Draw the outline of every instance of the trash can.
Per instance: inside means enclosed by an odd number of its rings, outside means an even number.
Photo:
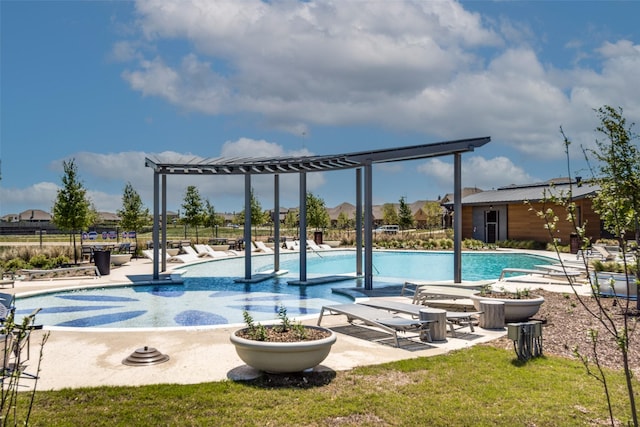
[[[110,275],[110,265],[111,251],[107,250],[101,250],[99,251],[94,251],[94,261],[95,265],[98,269],[100,275]]]
[[[580,249],[581,245],[580,239],[577,233],[571,233],[570,238],[570,252],[573,254],[577,254]]]
[[[314,243],[318,245],[323,244],[323,232],[321,231],[315,231],[314,234]]]

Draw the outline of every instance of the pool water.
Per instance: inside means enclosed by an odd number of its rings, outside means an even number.
[[[42,307],[36,322],[49,327],[98,328],[165,328],[204,327],[243,323],[242,312],[248,310],[256,322],[275,320],[281,306],[285,307],[290,318],[320,313],[322,305],[351,302],[349,297],[332,292],[333,288],[356,287],[355,280],[311,286],[292,286],[287,282],[298,279],[299,254],[281,254],[281,269],[289,270],[288,274],[258,283],[248,284],[233,282],[244,269],[244,258],[216,260],[177,269],[183,273],[184,284],[141,285],[62,291],[17,299],[16,315],[27,315],[38,307]],[[403,284],[405,280],[451,280],[453,276],[453,254],[449,252],[377,251],[373,255],[374,287]],[[462,278],[469,281],[497,278],[504,267],[527,268],[554,261],[549,258],[528,255],[505,253],[462,253]],[[307,254],[307,278],[326,275],[354,273],[355,269],[355,251],[331,251]],[[259,273],[273,268],[273,256],[254,256],[252,260],[253,272]]]

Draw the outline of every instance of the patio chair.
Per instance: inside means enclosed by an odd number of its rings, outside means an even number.
[[[328,245],[322,244],[320,245],[316,244],[314,240],[307,240],[307,248],[313,251],[317,251],[329,249],[332,248]]]
[[[425,308],[428,306],[400,302],[387,300],[371,299],[366,301],[362,301],[358,303],[372,307],[386,310],[391,312],[408,314],[417,318],[420,318],[420,310]],[[478,320],[478,316],[483,313],[479,311],[471,312],[464,312],[446,311],[447,324],[450,329],[451,335],[455,337],[456,325],[458,328],[469,327],[470,331],[474,333],[474,323]]]
[[[358,320],[366,325],[375,327],[393,335],[396,347],[399,347],[397,332],[405,332],[410,331],[419,332],[421,340],[425,340],[431,343],[430,324],[433,321],[425,321],[397,316],[391,315],[388,311],[367,306],[360,304],[340,304],[336,305],[323,306],[318,320],[317,325],[320,326],[325,313],[334,314],[345,315],[349,323],[353,323],[354,320]]]
[[[4,293],[0,293],[0,305],[1,305],[7,309],[10,309],[14,307],[15,297],[13,294]]]
[[[17,372],[22,376],[37,380],[37,375],[31,374],[24,371],[24,363],[30,359],[30,342],[31,332],[35,327],[35,318],[42,308],[37,308],[22,321],[16,321],[16,325],[12,331],[7,331],[6,334],[0,335],[0,356],[2,359],[2,377],[1,381]],[[7,310],[4,305],[0,305],[0,310]],[[5,313],[4,317],[9,314]]]
[[[181,249],[184,253],[168,257],[166,262],[181,263],[187,263],[202,260],[203,256],[209,256],[207,255],[200,255],[190,246],[182,246]]]
[[[297,242],[295,241],[285,241],[284,243],[285,249],[292,251],[299,251],[300,249],[299,245],[295,243]]]
[[[15,286],[15,280],[7,278],[3,278],[1,279],[0,280],[0,286],[4,287],[10,285],[13,289]]]
[[[582,275],[582,272],[570,269],[563,271],[556,270],[556,268],[552,266],[546,267],[542,265],[536,267],[536,269],[512,268],[503,268],[498,281],[507,281],[507,275],[513,273],[518,273],[528,275],[539,275],[545,277],[565,279],[571,284],[575,283],[576,279]]]
[[[272,248],[266,246],[264,242],[260,241],[255,241],[254,243],[258,251],[265,253],[274,253],[273,249],[270,249]]]
[[[412,304],[425,304],[425,301],[433,299],[450,299],[454,300],[459,299],[468,299],[475,293],[479,291],[472,288],[467,289],[453,286],[442,286],[422,285],[417,287],[413,297]]]
[[[230,255],[226,252],[222,251],[217,251],[208,245],[202,244],[196,244],[194,245],[196,252],[197,250],[198,255],[206,256],[212,258],[224,258]]]
[[[606,261],[615,261],[617,258],[617,254],[612,253],[603,246],[597,245],[592,245],[592,250],[598,253],[598,254],[601,258],[601,260]]]

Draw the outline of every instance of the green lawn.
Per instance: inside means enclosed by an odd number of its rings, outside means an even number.
[[[276,376],[268,376],[256,382],[236,383],[229,381],[191,385],[160,385],[136,387],[101,387],[37,393],[30,426],[156,426],[161,425],[184,426],[194,425],[203,426],[419,426],[577,426],[607,424],[608,420],[605,398],[600,384],[586,374],[582,365],[574,361],[553,357],[542,357],[523,364],[517,361],[514,353],[487,346],[475,346],[469,349],[435,357],[414,359],[323,375],[315,374],[306,378],[297,375],[295,386],[278,384]],[[611,379],[615,412],[625,423],[630,417],[622,374],[615,372]],[[19,406],[24,410],[24,400]]]

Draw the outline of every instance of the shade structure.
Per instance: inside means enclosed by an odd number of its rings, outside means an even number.
[[[160,242],[159,229],[166,230],[166,175],[192,175],[201,176],[224,175],[246,175],[246,182],[250,182],[250,175],[277,175],[289,173],[297,173],[301,175],[300,201],[304,199],[307,190],[303,186],[305,174],[311,172],[325,172],[348,169],[365,170],[364,189],[364,233],[365,269],[364,273],[365,289],[372,289],[373,278],[372,263],[371,215],[372,207],[372,165],[453,155],[455,159],[454,166],[454,195],[457,201],[456,206],[459,210],[460,180],[461,169],[460,154],[470,152],[490,142],[490,137],[479,137],[411,146],[399,147],[333,155],[261,158],[202,158],[186,157],[177,159],[145,158],[145,166],[154,169],[154,214],[153,237],[154,263],[153,280],[159,280],[160,269],[158,260],[162,259],[163,271],[166,267],[164,252],[160,258],[160,248],[164,251],[166,247],[165,234]],[[456,216],[458,220],[454,227],[454,281],[461,281],[460,251],[461,247],[460,217]],[[251,260],[249,252],[245,257],[245,279],[249,279]],[[306,268],[301,265],[301,274],[300,281],[306,281]],[[251,220],[250,215],[245,220],[245,230],[250,230]],[[301,230],[306,230],[306,218],[301,216]],[[160,193],[163,197],[162,212],[160,212]],[[359,196],[356,205],[361,207],[362,201]],[[306,262],[304,255],[301,250],[301,262]],[[276,245],[276,260],[279,252],[279,245]],[[279,236],[275,236],[275,242],[279,241]],[[163,177],[161,187],[159,176]],[[245,184],[245,192],[250,191]],[[301,236],[301,240],[305,240],[307,236]],[[358,257],[361,249],[358,245]]]

